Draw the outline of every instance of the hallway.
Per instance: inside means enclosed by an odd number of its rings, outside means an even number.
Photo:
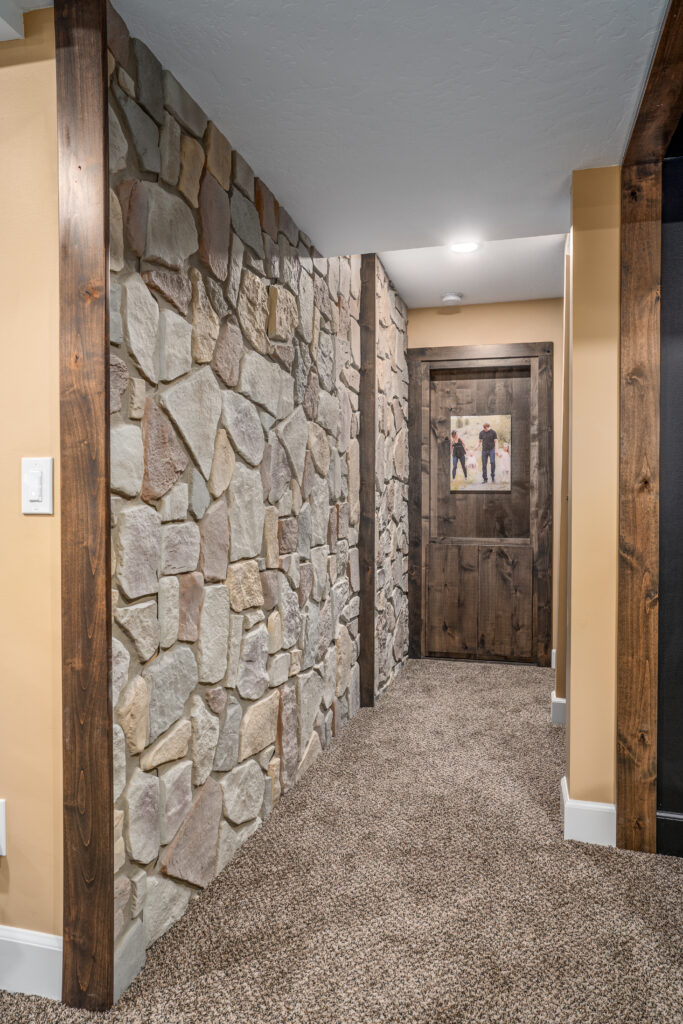
[[[424,661],[408,663],[401,677],[374,710],[362,710],[294,789],[279,802],[271,817],[223,873],[191,905],[185,917],[150,950],[146,967],[114,1010],[97,1017],[33,997],[0,994],[0,1018],[5,1024],[97,1021],[154,1024],[182,1022],[260,1024],[346,1024],[480,1022],[671,1024],[683,1020],[681,957],[683,861],[563,842],[558,808],[559,780],[564,770],[564,733],[549,724],[547,707],[554,674],[538,668]]]

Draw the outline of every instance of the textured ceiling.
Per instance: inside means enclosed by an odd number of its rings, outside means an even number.
[[[513,239],[485,243],[473,254],[453,254],[448,247],[420,248],[381,253],[380,257],[389,276],[410,309],[440,305],[445,292],[457,292],[463,294],[463,305],[560,297],[563,293],[565,235],[547,235],[538,237]]]
[[[571,169],[618,163],[622,155],[666,7],[664,0],[289,0],[113,0],[133,32],[149,44],[246,157],[300,225],[326,254],[440,245],[460,235],[496,239],[560,233],[568,230]]]

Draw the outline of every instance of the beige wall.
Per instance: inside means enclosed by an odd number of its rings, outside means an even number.
[[[572,187],[570,475],[570,575],[571,603],[568,663],[568,778],[571,798],[614,803],[616,788],[616,673],[619,416],[620,187],[620,167],[609,167],[575,172]]]
[[[560,550],[559,536],[561,489],[563,377],[563,337],[564,331],[563,298],[545,300],[417,309],[410,310],[408,321],[408,348],[548,342],[554,342],[554,501],[553,505],[554,527],[553,566],[553,647],[557,646],[557,626],[560,614],[564,614],[564,588],[560,588],[559,558]]]
[[[52,10],[44,10],[25,16],[26,39],[0,44],[0,292],[2,355],[0,382],[0,554],[3,582],[0,598],[0,796],[7,801],[7,857],[0,859],[0,924],[61,934],[62,849],[61,795],[60,535],[57,463],[54,517],[22,516],[20,500],[20,457],[59,455],[58,346],[58,185],[54,43]]]

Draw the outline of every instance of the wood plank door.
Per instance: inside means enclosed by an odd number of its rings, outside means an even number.
[[[551,635],[552,483],[552,344],[505,347],[494,350],[417,350],[411,358],[411,436],[410,569],[411,647],[412,655],[549,664]],[[510,489],[451,490],[452,465],[451,437],[452,417],[485,422],[487,416],[510,416]],[[483,485],[481,461],[475,471],[478,485]]]

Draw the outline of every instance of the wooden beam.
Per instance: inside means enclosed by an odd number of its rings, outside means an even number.
[[[105,0],[55,0],[55,13],[59,171],[60,268],[60,454],[61,460],[64,867],[63,1000],[73,1006],[99,1011],[111,1005],[113,997],[113,828],[112,719],[110,691],[111,617],[110,580],[108,313],[108,145]]]
[[[672,0],[663,28],[624,159],[624,167],[662,160],[680,120],[683,115],[683,0]]]
[[[359,403],[361,428],[359,432],[360,480],[360,516],[359,539],[361,645],[359,658],[361,707],[373,707],[375,702],[375,682],[376,528],[375,488],[377,429],[377,385],[376,370],[377,314],[376,296],[377,258],[376,254],[363,254],[361,262],[360,332],[361,338],[361,369]]]
[[[617,697],[617,845],[625,849],[656,852],[659,520],[660,290],[661,268],[661,162],[624,167],[622,175],[622,212],[620,440],[620,475]]]

